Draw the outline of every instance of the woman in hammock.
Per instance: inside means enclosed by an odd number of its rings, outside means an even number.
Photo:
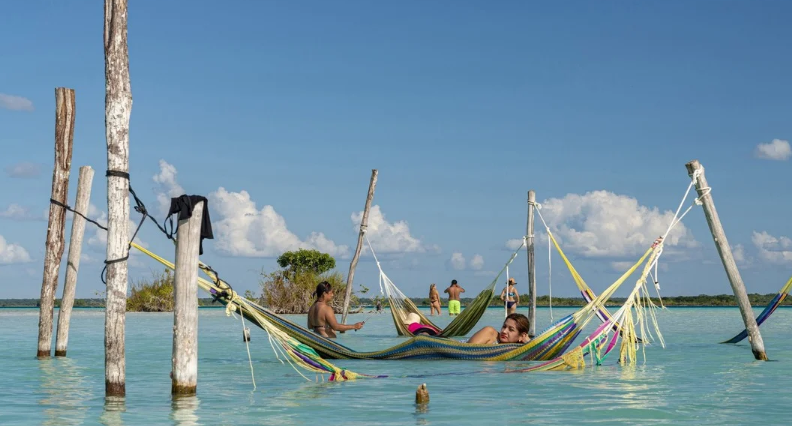
[[[495,328],[488,326],[475,333],[467,342],[471,344],[485,344],[508,343],[527,343],[531,338],[528,333],[530,327],[530,323],[527,317],[521,314],[513,313],[506,318],[499,333]]]
[[[440,296],[435,283],[430,284],[429,300],[430,298],[430,316],[432,316],[436,309],[438,317],[441,314],[441,305]]]
[[[334,309],[329,305],[332,301],[334,294],[330,284],[326,280],[317,285],[315,293],[316,300],[310,308],[308,314],[308,319],[307,324],[309,329],[318,334],[324,337],[331,338],[336,338],[335,331],[357,330],[362,328],[364,322],[359,322],[352,325],[340,324],[336,321]]]

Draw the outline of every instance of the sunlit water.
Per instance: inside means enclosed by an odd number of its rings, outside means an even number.
[[[660,312],[659,321],[667,347],[655,343],[646,348],[646,362],[633,367],[620,367],[613,356],[601,366],[574,372],[503,374],[504,369],[528,364],[445,361],[332,361],[338,365],[360,373],[386,374],[391,377],[342,383],[317,382],[311,373],[309,382],[275,357],[264,332],[254,328],[250,347],[257,389],[253,388],[247,352],[241,337],[241,322],[227,317],[222,309],[200,310],[199,376],[197,397],[174,399],[169,396],[173,314],[127,314],[126,357],[126,399],[105,401],[104,393],[103,310],[74,310],[67,358],[36,360],[38,310],[32,309],[0,309],[0,425],[234,425],[257,424],[302,425],[366,425],[399,424],[437,425],[526,424],[789,424],[792,406],[792,309],[779,309],[761,329],[770,362],[754,361],[747,340],[738,345],[717,344],[740,330],[741,320],[737,308],[675,308]],[[368,320],[363,330],[343,334],[338,341],[357,350],[383,349],[404,340],[397,337],[389,314],[379,315],[353,314],[351,321]],[[414,405],[415,388],[426,382],[432,399],[426,407]],[[490,308],[477,327],[500,324],[504,311]],[[550,324],[550,310],[538,309],[538,331]],[[556,319],[573,311],[567,307],[552,310]],[[450,321],[445,315],[436,321],[441,327]],[[298,323],[305,323],[305,316],[293,316]]]

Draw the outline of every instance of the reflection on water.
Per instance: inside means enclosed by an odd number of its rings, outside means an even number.
[[[431,423],[428,420],[425,415],[429,414],[429,404],[427,403],[420,404],[416,402],[415,407],[414,417],[415,416],[416,425],[427,425]]]
[[[124,426],[122,415],[126,410],[125,397],[111,396],[107,396],[105,399],[104,409],[99,418],[100,423],[107,426]]]
[[[42,406],[47,407],[43,411],[45,419],[43,425],[78,425],[83,424],[88,407],[88,402],[92,396],[89,384],[81,373],[81,369],[73,359],[61,357],[44,359],[37,363],[40,371],[41,389],[44,398],[39,401]]]
[[[303,401],[317,400],[327,397],[330,390],[334,387],[338,387],[333,383],[312,383],[308,382],[300,385],[298,389],[284,392],[277,396],[278,403],[283,406],[292,407],[297,407],[304,405]]]
[[[171,407],[172,409],[170,417],[176,426],[191,426],[200,425],[199,418],[196,414],[196,410],[200,404],[200,401],[197,396],[173,396]]]

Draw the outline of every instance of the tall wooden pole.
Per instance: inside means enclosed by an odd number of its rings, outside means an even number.
[[[64,236],[66,211],[63,207],[50,203],[43,276],[40,299],[40,315],[38,329],[38,337],[37,358],[47,358],[51,356],[55,296],[57,288],[59,271],[64,248]],[[52,181],[51,198],[66,205],[71,166],[75,118],[75,93],[73,89],[63,88],[56,88],[55,159]]]
[[[357,265],[362,248],[364,236],[366,231],[370,207],[374,196],[378,173],[378,169],[372,169],[369,188],[360,227],[359,237],[354,255],[351,262],[349,272],[347,277],[346,290],[343,306],[342,323],[346,324],[346,320],[348,313],[348,309],[351,296],[355,269]]]
[[[528,272],[529,300],[529,321],[530,323],[529,332],[530,337],[535,335],[536,308],[536,284],[535,269],[534,246],[534,217],[535,195],[535,191],[529,189],[528,194],[528,212],[526,230],[526,234],[527,238],[526,243]]]
[[[108,231],[106,256],[108,261],[106,276],[105,354],[105,390],[107,396],[125,396],[125,315],[128,284],[128,266],[126,261],[112,262],[128,256],[129,232],[129,203],[128,199],[129,181],[122,175],[129,172],[128,156],[129,152],[129,124],[132,105],[127,38],[127,0],[104,0],[104,37],[106,92],[105,105],[105,116],[107,151],[107,167]]]
[[[192,215],[189,219],[179,220],[175,259],[174,292],[174,316],[172,362],[172,395],[196,395],[198,370],[198,308],[197,285],[201,222],[204,202],[197,202],[193,209]]]
[[[65,282],[61,304],[59,309],[55,356],[66,356],[68,344],[70,321],[75,295],[81,252],[81,247],[83,240],[86,220],[76,213],[73,217],[68,256]],[[93,176],[95,171],[89,166],[82,166],[79,170],[78,186],[74,210],[86,216],[88,210]]]
[[[712,196],[704,174],[704,168],[697,159],[685,164],[690,177],[696,176],[696,189],[702,202],[707,222],[733,291],[738,301],[740,311],[747,331],[753,354],[757,360],[767,360],[762,338],[750,304],[744,284],[738,269],[714,204]]]

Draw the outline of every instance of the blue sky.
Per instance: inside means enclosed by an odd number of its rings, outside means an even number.
[[[336,255],[338,270],[346,274],[357,237],[355,218],[363,208],[371,168],[380,169],[369,233],[388,276],[409,296],[425,296],[432,281],[442,287],[455,278],[473,295],[488,284],[509,256],[511,243],[525,234],[526,191],[535,189],[544,216],[584,277],[596,291],[605,287],[663,231],[689,183],[684,164],[698,158],[705,167],[714,198],[749,292],[777,292],[792,272],[792,231],[788,223],[792,94],[788,20],[792,7],[788,2],[566,2],[562,5],[525,2],[285,2],[178,2],[132,2],[129,11],[129,41],[133,98],[130,167],[133,187],[162,221],[161,201],[182,193],[208,195],[217,239],[205,242],[205,259],[239,290],[256,289],[260,270],[273,271],[278,253],[299,247],[315,247]],[[0,69],[0,266],[2,297],[39,297],[53,159],[54,87],[64,86],[76,89],[77,115],[69,203],[74,202],[79,166],[95,168],[91,214],[100,218],[106,211],[102,5],[90,2],[27,1],[4,5],[0,36],[3,65]],[[667,296],[731,293],[700,207],[696,207],[673,233],[660,264],[661,291]],[[104,252],[102,234],[88,227],[77,291],[78,297],[92,297],[103,287],[99,278]],[[546,237],[537,231],[538,294],[549,292]],[[558,257],[552,259],[552,295],[577,295]],[[367,253],[360,262],[354,281],[377,292],[377,267]],[[172,245],[148,223],[140,239],[156,251],[172,257]],[[136,254],[130,262],[131,281],[148,278],[158,265]],[[526,263],[523,251],[509,270],[525,292]]]

